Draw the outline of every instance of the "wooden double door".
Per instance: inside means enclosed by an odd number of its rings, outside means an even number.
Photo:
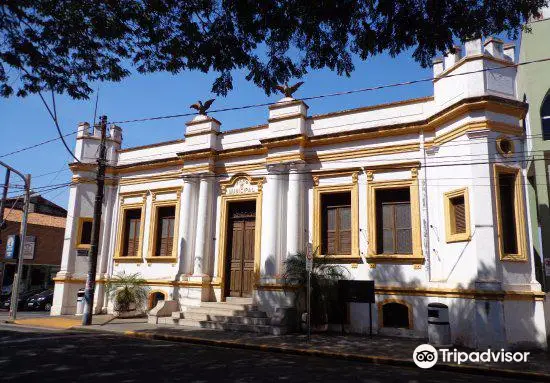
[[[229,207],[228,236],[228,240],[226,252],[226,274],[225,295],[233,297],[252,297],[254,278],[255,238],[256,208],[256,201],[246,201],[242,202],[231,203]]]

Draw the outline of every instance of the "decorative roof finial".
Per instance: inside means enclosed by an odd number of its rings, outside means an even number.
[[[209,99],[211,100],[207,100],[204,104],[200,100],[193,104],[189,107],[197,110],[199,115],[206,115],[206,113],[207,111],[215,100],[216,99]]]

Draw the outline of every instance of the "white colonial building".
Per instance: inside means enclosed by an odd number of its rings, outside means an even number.
[[[492,38],[465,42],[465,48],[434,62],[434,96],[310,116],[305,102],[288,97],[271,106],[266,124],[223,132],[220,121],[200,114],[186,124],[185,139],[123,149],[121,127],[111,126],[108,142],[108,167],[99,253],[95,313],[113,310],[104,292],[104,279],[121,272],[140,273],[151,287],[153,305],[158,298],[177,302],[175,320],[186,324],[185,311],[195,306],[210,307],[204,302],[225,302],[228,297],[248,298],[269,316],[292,304],[291,295],[285,294],[281,282],[285,258],[311,245],[322,257],[345,266],[355,280],[375,280],[377,301],[372,310],[374,331],[417,336],[427,335],[427,303],[438,302],[449,306],[453,343],[473,347],[546,346],[544,296],[535,277],[530,233],[530,218],[525,209],[524,129],[521,124],[528,106],[516,99],[515,85],[514,48]],[[81,123],[75,153],[82,162],[70,164],[73,174],[61,271],[57,276],[52,314],[74,314],[77,290],[85,283],[91,221],[95,191],[94,176],[99,134]],[[368,304],[349,304],[349,331],[369,332]]]

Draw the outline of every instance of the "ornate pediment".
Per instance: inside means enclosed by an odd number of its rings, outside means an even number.
[[[222,194],[227,195],[238,195],[253,194],[261,192],[264,179],[263,177],[251,177],[247,175],[241,175],[234,175],[229,181],[223,182],[221,184],[221,188]]]

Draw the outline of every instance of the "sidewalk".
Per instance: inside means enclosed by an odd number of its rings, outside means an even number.
[[[307,342],[307,336],[300,334],[293,334],[281,336],[192,328],[179,326],[159,325],[149,325],[144,318],[132,319],[119,319],[104,315],[94,316],[94,324],[86,327],[80,326],[80,321],[74,317],[59,317],[41,318],[45,321],[41,325],[47,327],[51,324],[68,323],[79,323],[69,327],[62,327],[82,331],[95,331],[116,333],[138,338],[202,344],[225,347],[250,349],[295,354],[363,361],[369,363],[399,365],[417,368],[412,359],[413,350],[424,341],[410,339],[379,336],[367,336],[324,334],[313,334],[311,341]],[[438,362],[432,369],[496,376],[511,377],[542,381],[550,381],[550,353],[532,350],[527,363],[471,363],[455,364]],[[27,325],[29,320],[20,320],[18,324]],[[473,351],[458,347],[459,351]],[[35,326],[38,319],[32,319]]]

